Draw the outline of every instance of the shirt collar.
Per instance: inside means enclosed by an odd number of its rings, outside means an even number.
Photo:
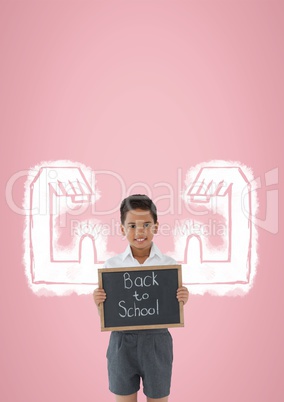
[[[152,258],[156,255],[157,257],[162,258],[162,254],[158,247],[152,242],[152,244],[150,254],[148,258]],[[134,258],[132,254],[131,248],[129,244],[128,245],[126,249],[122,254],[122,260],[125,261],[125,259],[129,256],[132,258]]]

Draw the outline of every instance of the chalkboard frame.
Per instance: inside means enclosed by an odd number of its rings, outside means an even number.
[[[165,328],[180,327],[184,327],[184,321],[183,302],[178,302],[176,314],[177,313],[179,317],[179,322],[175,323],[169,323],[142,325],[131,325],[109,326],[105,326],[105,312],[104,303],[101,303],[99,307],[100,311],[101,325],[101,331],[120,331],[135,330],[156,329]],[[176,277],[178,285],[178,288],[182,286],[182,265],[154,265],[156,266],[134,267],[129,267],[107,268],[98,269],[98,277],[99,287],[103,289],[104,277],[104,273],[109,274],[110,273],[117,274],[127,272],[139,272],[144,273],[148,271],[170,270],[175,272]],[[173,295],[174,299],[176,302],[176,295]],[[111,295],[107,295],[107,298],[111,298]],[[165,288],[165,292],[167,291]]]

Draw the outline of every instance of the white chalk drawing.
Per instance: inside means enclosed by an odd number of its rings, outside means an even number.
[[[91,170],[83,165],[66,161],[59,161],[38,166],[31,171],[26,186],[26,205],[29,205],[29,213],[26,220],[25,239],[26,248],[25,255],[26,272],[33,290],[39,290],[46,294],[48,290],[57,294],[62,294],[74,291],[81,293],[88,293],[97,282],[97,270],[110,255],[106,251],[106,237],[100,233],[101,222],[93,218],[92,207],[99,197],[99,193],[95,190]]]
[[[183,266],[183,281],[188,287],[191,293],[202,294],[207,292],[218,295],[228,295],[245,294],[252,286],[257,264],[257,231],[252,219],[257,211],[256,184],[250,169],[238,163],[222,161],[210,161],[189,169],[186,177],[184,190],[181,196],[186,208],[186,213],[179,217],[173,230],[175,249],[169,253]],[[97,189],[92,170],[82,164],[69,161],[44,162],[30,170],[25,189],[26,226],[24,231],[25,249],[24,259],[28,280],[33,291],[38,294],[62,295],[71,293],[86,294],[92,292],[97,283],[97,269],[102,267],[103,262],[115,253],[107,249],[107,234],[100,233],[102,222],[96,218],[93,207],[98,199],[103,196]]]
[[[182,197],[188,208],[188,218],[179,223],[174,231],[175,241],[175,252],[174,257],[183,264],[183,281],[190,286],[193,292],[202,294],[207,291],[220,294],[239,294],[247,292],[252,285],[257,263],[256,247],[257,241],[257,231],[250,217],[256,212],[257,202],[253,186],[253,175],[247,167],[220,161],[213,162],[199,165],[189,170],[186,180],[186,188]]]

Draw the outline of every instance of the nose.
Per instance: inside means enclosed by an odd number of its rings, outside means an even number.
[[[145,230],[144,226],[142,225],[137,225],[136,228],[136,234],[143,234]]]

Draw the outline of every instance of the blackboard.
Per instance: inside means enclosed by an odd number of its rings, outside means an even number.
[[[147,329],[159,328],[180,327],[184,326],[183,309],[183,303],[177,301],[176,294],[178,287],[182,286],[182,278],[181,265],[165,265],[161,266],[131,267],[124,268],[107,268],[98,270],[99,278],[99,287],[105,290],[107,297],[104,303],[100,304],[101,328],[102,331],[111,331]]]

